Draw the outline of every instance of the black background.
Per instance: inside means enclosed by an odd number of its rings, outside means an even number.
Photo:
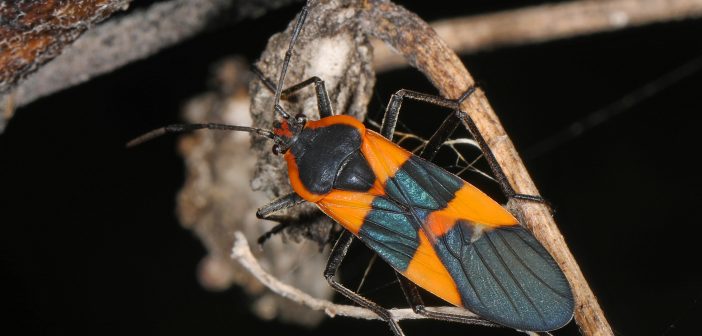
[[[221,293],[209,293],[198,285],[194,271],[205,250],[191,233],[181,228],[174,217],[174,197],[184,178],[183,164],[175,152],[175,137],[161,139],[132,152],[122,149],[126,140],[146,130],[179,120],[179,109],[185,100],[205,90],[212,63],[228,55],[242,54],[253,60],[259,55],[271,34],[284,28],[300,7],[294,4],[255,20],[247,20],[203,35],[150,58],[19,109],[0,139],[0,258],[4,283],[0,288],[3,327],[19,327],[23,334],[61,335],[82,332],[113,334],[225,335],[272,332],[299,335],[390,334],[383,323],[328,318],[318,329],[312,330],[259,320],[249,313],[243,295],[237,288]],[[702,279],[698,248],[700,186],[698,121],[702,108],[702,73],[696,72],[580,136],[536,158],[526,158],[526,164],[542,194],[554,205],[558,224],[618,335],[687,335],[696,330],[696,318],[701,314]],[[527,151],[540,140],[693,59],[702,57],[702,19],[649,26],[548,43],[486,51],[462,58],[485,91],[518,149]],[[420,0],[400,2],[427,20],[504,9],[523,4],[519,1],[475,1],[455,8],[455,1],[432,1],[430,6]],[[371,109],[379,109],[390,94],[400,88],[435,92],[420,73],[410,69],[380,74],[376,94],[384,99],[372,102]],[[424,321],[402,322],[408,334],[511,334],[515,332]],[[555,335],[577,334],[573,323]]]

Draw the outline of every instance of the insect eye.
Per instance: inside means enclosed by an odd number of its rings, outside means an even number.
[[[307,120],[306,116],[303,114],[301,113],[295,116],[295,120],[297,124],[305,124]]]
[[[281,149],[279,145],[277,144],[275,144],[274,146],[273,144],[272,151],[274,155],[278,155],[281,154]]]

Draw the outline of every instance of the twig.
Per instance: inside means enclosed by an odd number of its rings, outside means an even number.
[[[379,316],[375,313],[368,309],[357,306],[336,304],[326,300],[315,298],[304,292],[292,286],[286,284],[264,270],[261,267],[251,252],[246,238],[243,233],[238,231],[234,233],[234,243],[230,257],[239,263],[252,275],[268,288],[277,294],[314,310],[323,311],[330,317],[341,316],[372,320],[380,320]],[[399,321],[404,320],[427,319],[427,317],[417,314],[410,308],[394,309],[389,310],[395,320]],[[463,314],[469,317],[474,317],[478,318],[478,316],[462,308],[456,307],[433,307],[428,309],[438,312],[446,313]]]
[[[432,27],[451,49],[460,54],[472,53],[481,50],[504,46],[534,43],[589,34],[623,29],[661,22],[702,17],[702,0],[626,0],[592,1],[579,0],[558,4],[542,5],[488,14],[444,20],[431,23]],[[405,66],[407,62],[379,41],[374,41],[375,54],[374,65],[377,71],[385,71]]]
[[[458,57],[437,35],[427,24],[414,14],[389,2],[381,0],[368,0],[368,26],[364,27],[368,33],[382,40],[398,51],[415,67],[426,75],[443,96],[456,99],[474,85],[474,81]],[[575,318],[584,335],[613,335],[612,331],[595,297],[558,229],[549,209],[546,205],[529,202],[515,202],[514,206],[525,224],[549,251],[562,268],[572,287],[576,302]],[[461,105],[462,110],[468,112],[486,141],[516,192],[531,195],[538,195],[538,191],[525,168],[518,154],[482,91],[479,89]]]

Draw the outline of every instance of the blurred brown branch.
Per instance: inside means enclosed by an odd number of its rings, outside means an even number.
[[[543,5],[475,16],[450,19],[433,22],[431,26],[450,48],[460,54],[472,53],[481,50],[505,46],[535,43],[601,32],[625,29],[655,23],[702,17],[702,0],[623,0],[589,1],[579,0],[564,3]],[[403,58],[379,41],[374,41],[376,71],[385,71],[408,65]]]
[[[69,45],[91,26],[105,19],[115,12],[127,8],[131,0],[78,0],[74,1],[0,1],[0,70],[0,92],[4,92],[13,86],[22,78],[58,55],[65,46]]]
[[[2,53],[0,53],[0,95],[0,101],[7,100],[12,95],[14,106],[21,107],[39,98],[79,84],[99,75],[109,72],[132,62],[149,56],[167,47],[174,45],[218,24],[228,23],[241,18],[262,15],[269,9],[279,7],[294,0],[174,0],[155,4],[145,10],[138,10],[125,16],[108,21],[89,30],[72,44],[73,40],[64,39],[54,44],[50,53],[43,52],[40,60],[24,67],[4,67]],[[26,39],[19,43],[12,44],[6,53],[13,54],[23,54],[34,48],[35,43]],[[0,35],[1,40],[13,41],[28,33],[22,29],[36,29],[25,25]],[[52,26],[41,25],[46,34],[65,31]],[[82,32],[90,26],[88,22],[81,21],[76,23]],[[40,63],[47,61],[56,56],[53,61],[41,67],[36,73],[30,74],[39,68]],[[28,76],[28,78],[9,91],[19,78]],[[63,17],[65,12],[52,12],[52,16]]]

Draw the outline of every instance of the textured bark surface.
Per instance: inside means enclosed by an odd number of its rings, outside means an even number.
[[[126,9],[131,0],[89,0],[67,1],[52,0],[36,1],[6,1],[0,2],[0,92],[4,92],[13,86],[21,79],[61,53],[64,47],[70,44],[91,26],[105,19],[115,12]]]

